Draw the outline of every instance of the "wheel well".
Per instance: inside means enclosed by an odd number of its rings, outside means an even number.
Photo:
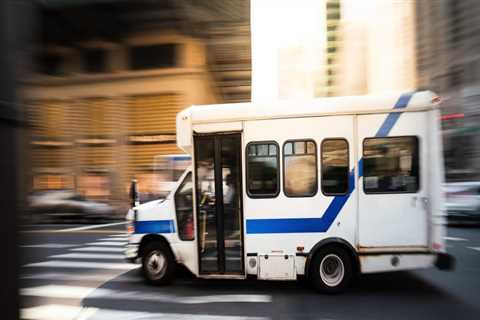
[[[306,261],[305,268],[305,276],[309,277],[308,276],[309,271],[310,267],[310,263],[315,255],[322,249],[327,248],[341,248],[345,250],[349,255],[353,264],[354,272],[359,274],[360,270],[360,264],[358,256],[354,248],[346,241],[340,238],[329,238],[323,240],[319,242],[313,247],[308,256]]]
[[[139,246],[138,253],[138,257],[142,258],[143,254],[143,251],[148,244],[154,242],[159,242],[165,245],[170,251],[170,252],[174,258],[175,256],[168,241],[167,242],[166,238],[160,235],[156,234],[149,234],[145,236],[143,236]]]

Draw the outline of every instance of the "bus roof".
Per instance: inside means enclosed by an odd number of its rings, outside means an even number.
[[[388,93],[376,95],[350,96],[307,99],[297,99],[257,103],[251,102],[241,103],[206,105],[192,106],[177,114],[177,145],[187,153],[191,153],[192,137],[194,126],[208,124],[225,124],[224,128],[228,131],[228,123],[256,120],[289,118],[312,117],[339,115],[368,114],[375,113],[408,112],[427,110],[436,107],[437,97],[431,90],[405,93]],[[399,103],[406,103],[402,108],[395,109]]]
[[[253,120],[259,119],[285,118],[315,116],[321,116],[345,114],[355,114],[374,113],[391,112],[396,103],[402,95],[398,93],[388,93],[381,95],[370,95],[337,97],[319,98],[304,100],[290,100],[256,103],[251,102],[241,103],[206,105],[192,106],[181,112],[181,115],[188,115],[192,124],[203,123],[210,123]],[[418,92],[410,93],[411,97],[407,107],[401,112],[416,111],[420,109],[430,108],[434,106],[433,100],[436,96],[432,91],[420,91]]]

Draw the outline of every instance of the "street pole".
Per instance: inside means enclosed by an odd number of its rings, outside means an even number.
[[[21,126],[23,122],[21,118],[22,112],[19,108],[17,85],[20,73],[25,71],[24,67],[29,59],[25,59],[28,55],[29,40],[33,31],[30,24],[33,11],[32,1],[22,0],[2,0],[0,4],[0,146],[1,150],[0,163],[0,242],[2,246],[1,278],[2,276],[1,295],[2,307],[0,313],[0,319],[19,319],[18,275],[19,271],[18,232],[18,224],[20,216],[20,205],[23,192],[19,192],[20,172],[24,172],[19,167],[20,160],[18,156],[20,151],[27,151],[18,149]]]

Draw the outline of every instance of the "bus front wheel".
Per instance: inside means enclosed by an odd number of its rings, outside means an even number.
[[[142,269],[144,276],[149,283],[157,285],[165,285],[170,283],[173,279],[175,268],[175,263],[174,258],[169,248],[160,242],[152,242],[146,245],[143,251],[142,260]]]
[[[343,291],[349,284],[353,275],[352,261],[348,253],[343,248],[332,246],[331,247],[321,248],[313,257],[310,266],[309,277],[314,289],[321,292],[328,293],[338,293]]]

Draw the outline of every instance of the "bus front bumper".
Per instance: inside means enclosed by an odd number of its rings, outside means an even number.
[[[128,243],[125,248],[124,252],[125,258],[128,262],[135,263],[138,257],[138,252],[139,244],[137,243]]]

